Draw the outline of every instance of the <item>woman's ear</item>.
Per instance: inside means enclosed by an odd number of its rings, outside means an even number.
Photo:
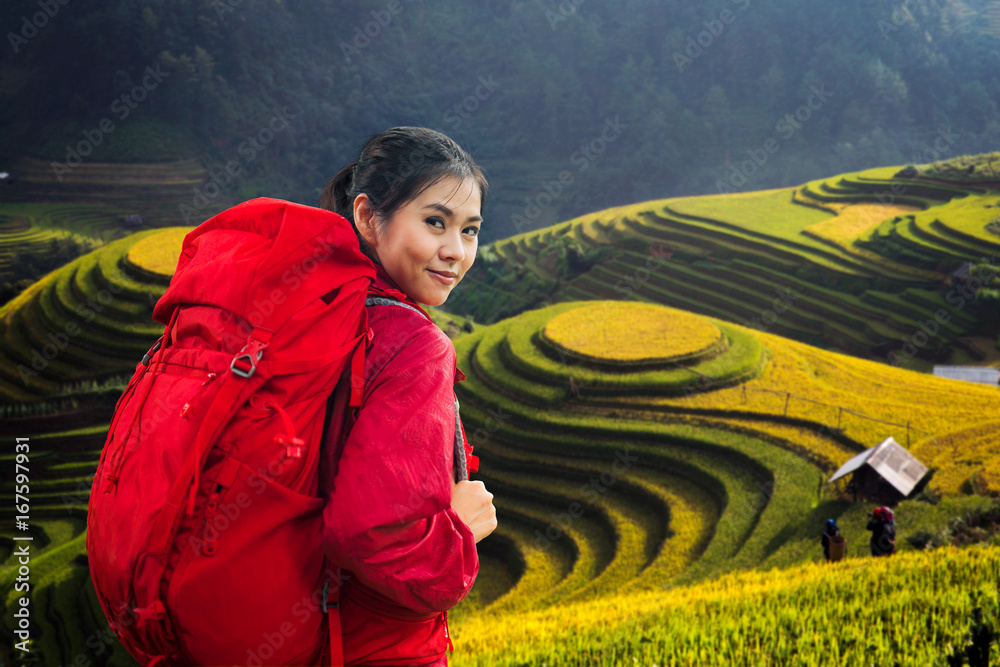
[[[369,245],[375,246],[376,235],[375,231],[376,227],[376,222],[375,213],[370,204],[367,194],[361,193],[356,196],[353,206],[355,225]]]

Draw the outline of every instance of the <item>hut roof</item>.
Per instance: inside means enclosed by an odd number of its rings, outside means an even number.
[[[934,376],[942,377],[986,384],[996,386],[1000,383],[1000,369],[987,367],[944,365],[934,365],[933,372]]]
[[[908,495],[929,469],[890,437],[880,444],[857,455],[845,463],[828,481],[832,482],[866,465],[870,467],[904,496]]]
[[[960,266],[951,273],[952,276],[957,278],[964,279],[968,279],[970,274],[970,270],[972,266],[970,262],[963,262]]]

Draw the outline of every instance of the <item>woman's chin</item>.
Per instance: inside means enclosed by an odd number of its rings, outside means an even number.
[[[429,298],[426,300],[421,300],[420,303],[430,307],[438,307],[442,305],[446,302],[448,294],[443,296],[444,297]]]

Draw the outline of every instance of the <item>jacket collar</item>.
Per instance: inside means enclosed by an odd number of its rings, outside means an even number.
[[[382,264],[375,264],[376,273],[373,285],[386,294],[403,301],[412,301],[399,287],[391,278],[387,273]]]
[[[433,318],[425,311],[421,305],[415,302],[403,291],[399,287],[386,272],[381,264],[375,264],[376,272],[375,278],[369,291],[374,291],[380,294],[394,298],[404,302],[414,307],[420,312],[429,320],[433,322]]]
[[[412,301],[398,286],[385,271],[381,264],[375,264],[376,274],[372,284],[372,288],[381,294],[395,298],[405,302],[413,306],[426,316],[428,320],[433,321],[429,314],[418,304]],[[465,381],[466,375],[456,365],[455,370],[454,382]]]

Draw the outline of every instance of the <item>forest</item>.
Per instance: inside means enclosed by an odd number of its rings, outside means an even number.
[[[88,162],[143,162],[201,158],[213,174],[235,160],[243,167],[201,217],[260,194],[314,204],[323,185],[375,133],[396,125],[421,125],[444,131],[485,167],[492,187],[484,209],[483,243],[611,206],[664,197],[766,189],[872,166],[930,162],[985,150],[999,143],[997,62],[1000,22],[960,0],[844,0],[833,4],[743,0],[587,2],[583,0],[494,0],[461,4],[400,0],[342,3],[299,0],[112,0],[87,4],[65,0],[7,0],[0,8],[6,43],[0,54],[0,159],[24,154],[68,165],[77,146],[86,145]],[[284,113],[286,132],[262,132]],[[261,135],[272,137],[252,151],[246,150]]]

